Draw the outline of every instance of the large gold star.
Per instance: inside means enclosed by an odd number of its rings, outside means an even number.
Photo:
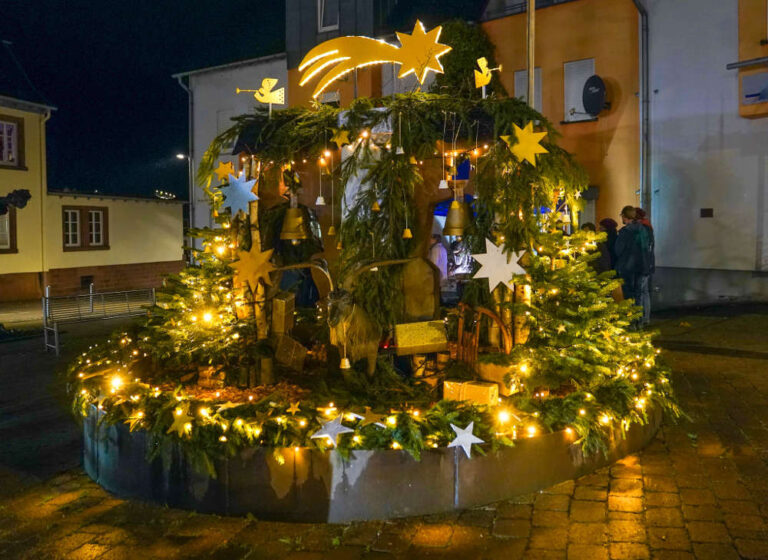
[[[265,284],[271,285],[271,280],[269,274],[276,268],[270,261],[274,249],[271,249],[263,252],[259,251],[258,247],[254,247],[249,251],[238,251],[239,260],[229,264],[235,271],[235,276],[239,282],[247,282],[252,290],[256,291],[260,280],[263,280]]]
[[[538,133],[533,131],[533,122],[529,122],[523,129],[519,128],[516,124],[512,124],[515,133],[516,141],[515,143],[510,135],[500,137],[505,141],[516,158],[521,161],[526,160],[535,167],[536,165],[536,154],[548,153],[548,151],[538,143],[548,134],[545,132]]]
[[[443,73],[443,68],[438,58],[451,50],[450,46],[438,43],[439,38],[442,28],[438,26],[427,33],[421,22],[417,20],[411,35],[399,32],[395,32],[401,44],[399,56],[401,64],[398,78],[402,78],[411,73],[415,74],[419,82],[423,84],[429,70],[439,73]]]
[[[332,129],[334,133],[333,137],[330,140],[336,144],[339,150],[346,144],[350,144],[349,135],[349,131],[342,129]]]
[[[183,437],[188,434],[191,429],[191,421],[194,419],[188,415],[185,408],[181,407],[177,407],[174,411],[172,424],[169,428],[166,433],[176,432],[179,437]]]
[[[219,181],[222,181],[227,178],[230,174],[234,174],[234,168],[232,162],[226,162],[220,161],[218,167],[214,171]]]

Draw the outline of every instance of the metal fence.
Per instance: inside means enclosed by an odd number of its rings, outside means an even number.
[[[42,299],[42,305],[44,344],[44,350],[53,349],[58,356],[60,351],[59,330],[59,325],[69,323],[134,316],[146,313],[148,308],[155,304],[155,288],[148,289],[111,292],[95,292],[92,283],[88,294],[50,297],[50,286],[46,286],[45,295]]]

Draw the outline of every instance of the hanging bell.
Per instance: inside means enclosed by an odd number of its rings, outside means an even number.
[[[315,203],[316,206],[325,206],[326,204],[324,197],[321,195],[319,195],[316,200]]]
[[[457,200],[454,199],[452,202],[446,218],[445,225],[443,229],[443,235],[450,236],[462,236],[466,228],[469,224],[468,210],[465,203],[461,203]]]
[[[446,179],[442,179],[439,184],[439,187],[437,187],[441,190],[444,190],[449,189],[448,181]]]
[[[304,214],[301,208],[288,208],[285,213],[280,235],[280,240],[290,240],[292,244],[297,245],[300,241],[308,239],[308,234]]]
[[[410,228],[406,227],[403,232],[402,237],[404,239],[411,239],[414,237]]]
[[[343,248],[341,240],[339,240],[336,247],[337,251],[341,251]]]
[[[381,209],[379,204],[377,200],[374,200],[371,209],[372,212],[380,212]]]
[[[395,151],[396,155],[404,155],[404,150],[402,146],[398,146]]]
[[[326,234],[330,237],[332,237],[336,235],[336,230],[335,226],[331,225],[328,230]]]
[[[345,357],[341,359],[340,368],[346,370],[351,369],[351,365],[350,360],[346,357]]]

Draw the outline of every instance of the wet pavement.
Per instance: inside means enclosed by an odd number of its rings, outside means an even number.
[[[66,334],[63,360],[42,353],[40,339],[0,343],[0,559],[246,558],[255,559],[459,558],[646,559],[707,559],[768,558],[768,313],[758,308],[716,309],[664,315],[657,326],[661,327],[663,354],[674,371],[673,379],[681,404],[692,420],[677,425],[665,423],[655,440],[643,451],[595,473],[536,493],[462,512],[400,520],[339,525],[275,523],[249,518],[223,518],[117,499],[92,482],[80,469],[80,441],[78,429],[70,415],[62,384],[53,373],[80,345],[99,338],[110,325],[100,323],[80,326]]]

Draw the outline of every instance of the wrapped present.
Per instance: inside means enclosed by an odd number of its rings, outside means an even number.
[[[300,372],[303,371],[305,361],[308,351],[302,344],[289,336],[285,335],[279,335],[276,342],[275,355],[276,360],[281,364]]]
[[[277,335],[284,334],[288,334],[294,325],[295,295],[290,292],[280,292],[272,299],[272,333]]]
[[[426,321],[422,322],[395,324],[395,334],[396,350],[398,356],[429,353],[447,350],[448,344],[447,336],[444,323],[441,321]]]
[[[499,386],[495,383],[491,383],[480,381],[453,381],[445,380],[443,386],[443,398],[447,400],[452,400],[469,402],[480,405],[494,405],[498,404],[499,394]]]
[[[509,396],[519,391],[518,385],[514,382],[508,387],[504,381],[505,376],[513,369],[512,366],[478,362],[475,368],[479,377],[484,381],[496,383],[499,387],[499,394],[503,396]]]

